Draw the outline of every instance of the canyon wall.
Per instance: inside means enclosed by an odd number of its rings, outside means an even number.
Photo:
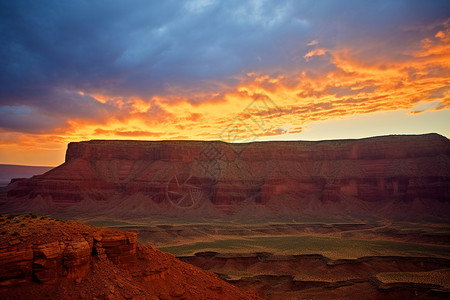
[[[96,140],[69,144],[64,164],[44,174],[27,179],[13,180],[9,186],[0,211],[31,211],[39,213],[55,213],[65,215],[110,215],[126,217],[136,217],[157,215],[214,217],[232,215],[238,217],[330,216],[365,215],[402,217],[407,216],[445,216],[449,213],[450,193],[450,141],[444,137],[436,134],[387,136],[353,140],[259,142],[244,144],[229,144],[218,141],[116,141]]]

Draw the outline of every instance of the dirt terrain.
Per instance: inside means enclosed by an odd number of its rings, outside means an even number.
[[[256,221],[245,223],[235,220],[191,220],[172,219],[108,220],[96,218],[84,222],[114,228],[120,228],[137,233],[139,241],[156,245],[162,250],[174,254],[181,260],[215,273],[225,280],[243,289],[257,290],[260,296],[270,299],[354,299],[355,293],[366,299],[447,299],[450,295],[449,285],[450,275],[450,228],[446,222],[436,220],[432,222],[412,222],[385,220],[367,220],[309,219],[272,222]]]
[[[36,244],[51,245],[54,238],[64,242],[85,239],[92,234],[94,242],[100,231],[108,231],[122,235],[123,231],[137,233],[134,237],[142,244],[152,244],[164,251],[175,255],[182,261],[213,273],[239,288],[267,299],[354,299],[355,293],[367,299],[447,299],[450,295],[450,248],[449,244],[450,228],[446,223],[437,221],[417,223],[404,221],[376,220],[371,221],[326,219],[269,222],[259,221],[244,223],[234,220],[150,219],[120,220],[96,218],[80,220],[85,223],[96,225],[105,229],[83,225],[77,222],[57,220],[51,217],[36,217],[32,214],[18,217],[1,217],[3,249],[11,249],[17,245],[31,245],[31,255],[35,252]],[[91,296],[125,298],[129,296],[147,295],[148,283],[142,283],[141,279],[163,271],[165,263],[150,266],[138,257],[144,257],[171,262],[174,258],[151,247],[136,246],[137,253],[145,252],[136,258],[146,271],[124,272],[120,263],[127,264],[130,257],[128,253],[112,251],[107,261],[100,259],[93,254],[89,271],[80,280],[70,276],[61,276],[57,284],[42,284],[42,282],[55,280],[55,276],[44,272],[40,276],[36,263],[28,263],[19,279],[8,291],[24,296],[35,293],[38,298],[48,294],[61,297],[67,292],[70,297],[79,298],[86,294]],[[165,292],[171,299],[172,287],[165,274]],[[11,278],[1,282],[3,286],[11,285]],[[184,275],[176,273],[171,279],[175,281]],[[20,260],[13,258],[22,268],[26,265]],[[74,271],[65,271],[69,274],[78,274]],[[161,284],[156,281],[151,284]]]
[[[291,297],[295,299],[320,299],[329,298],[354,299],[355,293],[367,299],[384,299],[424,297],[428,298],[444,299],[450,295],[450,259],[437,258],[389,256],[373,257],[363,257],[358,259],[332,260],[320,255],[306,255],[278,256],[267,253],[256,253],[252,255],[222,254],[211,252],[203,252],[191,257],[179,257],[184,261],[219,274],[229,282],[243,289],[257,290],[261,295],[271,299],[284,299]],[[405,276],[412,273],[425,275],[419,280],[414,280]],[[400,280],[393,281],[394,275],[403,276]]]

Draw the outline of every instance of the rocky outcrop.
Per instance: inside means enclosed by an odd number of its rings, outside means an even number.
[[[36,281],[43,283],[53,283],[62,277],[81,279],[85,277],[90,270],[90,265],[94,258],[107,259],[120,266],[131,265],[136,262],[136,248],[137,238],[135,233],[124,233],[116,231],[99,230],[95,231],[91,229],[83,237],[72,237],[67,233],[57,236],[54,241],[43,243],[31,241],[26,236],[20,236],[13,240],[5,239],[0,247],[0,254],[2,258],[0,264],[0,286],[8,286],[23,282]]]
[[[163,253],[149,246],[137,246],[137,234],[87,226],[71,221],[62,221],[47,217],[37,217],[33,215],[0,216],[0,223],[2,230],[0,241],[0,292],[1,298],[60,299],[127,299],[133,298],[148,299],[198,299],[204,297],[210,299],[223,299],[224,295],[229,299],[257,299],[257,297],[243,292],[212,274],[179,261],[171,255]]]
[[[409,136],[388,136],[354,140],[342,140],[311,142],[294,141],[286,142],[260,142],[245,144],[228,144],[223,142],[177,141],[146,142],[142,141],[90,141],[69,144],[65,163],[45,174],[14,182],[9,185],[6,199],[0,207],[0,211],[29,211],[67,215],[78,213],[96,215],[103,214],[132,217],[156,215],[180,215],[217,216],[232,214],[237,217],[259,216],[264,217],[317,215],[371,215],[392,216],[445,215],[449,212],[450,192],[450,141],[445,137],[435,134]]]

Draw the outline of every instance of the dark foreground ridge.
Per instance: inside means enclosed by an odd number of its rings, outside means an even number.
[[[83,225],[73,221],[65,221],[30,214],[17,216],[0,216],[0,227],[2,231],[0,238],[0,299],[7,299],[260,299],[251,293],[243,292],[236,287],[220,279],[213,274],[178,260],[173,256],[157,250],[150,246],[136,245],[137,234]]]
[[[14,180],[3,192],[3,199],[0,205],[0,212],[22,212],[47,213],[70,217],[81,215],[86,216],[108,216],[133,218],[159,215],[166,216],[223,217],[231,215],[237,218],[266,218],[309,216],[321,217],[338,216],[365,216],[401,218],[447,217],[450,212],[450,140],[437,134],[400,135],[351,140],[337,140],[313,142],[296,141],[284,142],[258,142],[246,144],[229,144],[217,141],[93,141],[69,143],[65,163],[44,174],[27,179]]]

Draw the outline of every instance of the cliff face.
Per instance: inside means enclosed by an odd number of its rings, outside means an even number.
[[[7,299],[27,298],[36,299],[173,299],[181,298],[186,299],[223,299],[224,295],[229,299],[257,299],[257,297],[242,292],[235,287],[221,280],[217,276],[177,260],[173,256],[161,252],[149,246],[139,246],[136,242],[136,234],[87,226],[75,222],[57,220],[47,217],[37,217],[33,215],[24,215],[20,216],[0,216],[2,232],[0,243],[0,294]]]
[[[312,142],[264,142],[245,144],[227,144],[222,142],[176,141],[147,142],[135,141],[90,141],[69,144],[64,164],[42,175],[11,183],[8,189],[7,198],[0,210],[19,211],[25,208],[36,212],[106,214],[126,216],[173,215],[187,215],[215,216],[226,214],[264,216],[343,215],[347,214],[395,216],[408,215],[435,214],[444,216],[449,212],[450,192],[450,142],[447,138],[434,134],[411,136],[391,136],[354,140],[343,140]]]

